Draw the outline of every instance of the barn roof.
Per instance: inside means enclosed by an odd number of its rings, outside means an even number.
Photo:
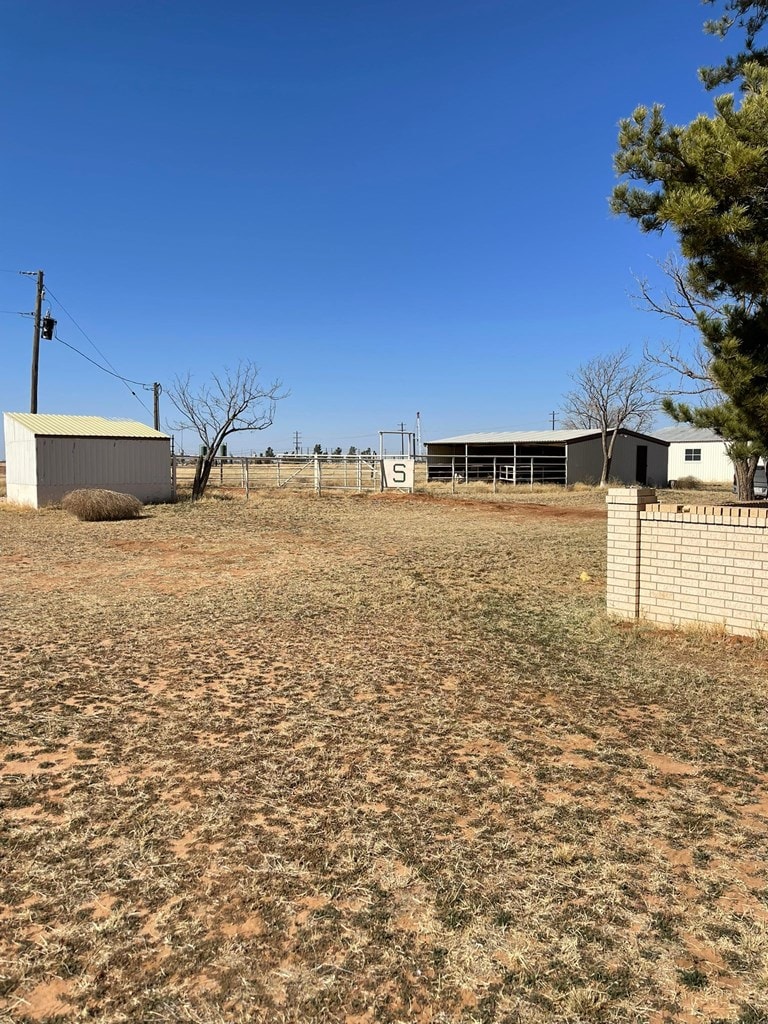
[[[535,444],[554,443],[560,444],[577,442],[599,437],[601,432],[593,429],[573,429],[571,430],[480,432],[432,440],[426,444],[500,444],[531,443]],[[667,441],[658,437],[621,428],[619,434],[642,438],[666,445]]]
[[[104,417],[54,414],[6,413],[7,416],[26,428],[36,436],[87,437],[110,438],[144,438],[167,439],[168,435],[162,433],[138,421],[130,420],[109,419]]]
[[[709,442],[718,442],[723,443],[723,438],[714,431],[708,428],[699,428],[686,424],[676,424],[676,425],[660,429],[654,432],[656,436],[671,443],[694,442],[698,443]]]

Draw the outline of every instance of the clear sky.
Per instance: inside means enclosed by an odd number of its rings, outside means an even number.
[[[0,410],[28,412],[32,322],[15,314],[34,307],[34,281],[16,271],[43,269],[60,338],[135,381],[165,385],[188,370],[196,383],[244,357],[257,361],[267,382],[279,377],[290,390],[269,432],[232,439],[231,451],[290,450],[297,430],[303,445],[376,447],[379,429],[412,428],[419,410],[424,440],[470,431],[547,428],[577,366],[594,356],[670,337],[670,327],[632,305],[633,273],[651,275],[654,259],[673,249],[673,238],[650,239],[608,212],[618,120],[641,102],[664,101],[669,119],[683,123],[712,106],[695,73],[737,47],[703,34],[702,23],[714,11],[693,0],[648,0],[635,4],[554,0],[543,6],[512,0],[148,0],[5,0],[0,11],[0,71],[4,101],[0,267],[1,338]],[[151,393],[108,376],[59,342],[42,342],[38,411],[151,419]],[[162,399],[162,424],[188,452],[197,445],[190,432],[171,431],[179,415]]]

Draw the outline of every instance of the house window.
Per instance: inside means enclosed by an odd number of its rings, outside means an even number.
[[[702,448],[686,448],[684,457],[686,462],[701,462]]]

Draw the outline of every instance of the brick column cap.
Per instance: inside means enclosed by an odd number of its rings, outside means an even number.
[[[627,504],[631,505],[640,504],[649,504],[654,502],[656,498],[656,489],[651,487],[631,486],[632,487],[614,488],[609,488],[605,501],[610,504]]]

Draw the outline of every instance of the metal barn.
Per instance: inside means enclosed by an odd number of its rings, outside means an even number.
[[[69,491],[79,488],[104,488],[134,495],[144,502],[163,502],[173,499],[170,437],[136,421],[107,419],[102,417],[15,413],[4,413],[7,501],[37,507],[58,502]]]
[[[655,431],[655,436],[667,441],[669,445],[668,477],[671,481],[692,476],[702,482],[713,483],[730,483],[734,475],[733,463],[726,453],[724,440],[712,430],[692,427],[684,423]]]
[[[555,430],[544,432],[508,432],[468,434],[427,442],[428,480],[433,481],[459,476],[463,480],[495,480],[512,484],[550,483],[564,485],[578,482],[598,483],[601,475],[602,457],[600,433],[594,430]],[[634,483],[666,486],[668,441],[630,430],[620,430],[616,440],[610,474],[611,479],[628,484]]]

